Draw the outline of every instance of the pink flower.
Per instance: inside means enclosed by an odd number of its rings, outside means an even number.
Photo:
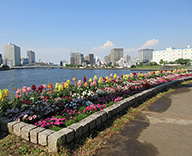
[[[27,118],[30,120],[34,119],[30,116]]]
[[[31,92],[31,88],[29,86],[27,89],[28,92]]]

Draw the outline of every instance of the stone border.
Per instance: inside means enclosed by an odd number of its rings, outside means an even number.
[[[178,80],[175,80],[143,91],[118,102],[102,110],[91,115],[77,123],[71,125],[56,132],[51,130],[35,126],[36,125],[29,124],[22,122],[12,121],[11,119],[4,117],[0,117],[0,129],[2,132],[14,134],[14,135],[19,136],[23,139],[30,142],[41,145],[47,148],[48,148],[49,151],[54,152],[58,152],[60,147],[66,145],[74,147],[75,143],[80,143],[82,139],[88,137],[91,133],[92,135],[94,131],[99,129],[103,124],[110,120],[115,116],[123,114],[130,107],[136,106],[141,103],[147,98],[151,97],[160,92],[168,88],[177,84],[179,84],[184,81],[191,80],[192,80],[192,77],[186,77]]]

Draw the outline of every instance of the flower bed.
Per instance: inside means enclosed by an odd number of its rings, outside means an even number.
[[[184,77],[192,76],[192,74],[182,69],[183,70],[165,71],[160,71],[136,74],[135,72],[128,75],[124,75],[118,76],[115,74],[105,78],[101,76],[98,80],[96,76],[92,79],[90,78],[88,82],[84,76],[82,81],[80,80],[78,81],[73,77],[74,85],[71,85],[71,82],[69,80],[60,84],[56,83],[55,87],[51,84],[39,86],[37,89],[35,85],[31,87],[24,87],[21,89],[16,89],[16,96],[9,99],[9,91],[6,89],[0,91],[0,115],[2,115],[13,119],[17,121],[21,121],[35,125],[41,127],[57,131],[63,128],[71,125],[81,120],[94,113],[112,105],[134,94],[138,93],[142,91],[156,86],[171,81]]]

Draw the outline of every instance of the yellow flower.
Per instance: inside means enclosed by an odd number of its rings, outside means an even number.
[[[89,80],[90,84],[92,82],[92,78],[90,78]]]
[[[69,89],[69,84],[66,82],[64,86],[65,88]]]
[[[130,74],[131,78],[133,75],[131,72]]]
[[[59,83],[56,83],[55,88],[56,89],[60,88],[59,87]]]
[[[9,97],[9,90],[8,89],[4,89],[4,93],[5,97]]]
[[[68,80],[65,82],[69,84],[67,85],[71,85],[71,84],[70,80]]]
[[[77,78],[73,77],[73,81],[77,80],[75,79]]]
[[[3,97],[3,90],[1,88],[0,93],[0,101]]]
[[[126,75],[123,75],[123,79],[127,78],[126,77]]]
[[[97,80],[97,76],[95,74],[94,79]]]
[[[98,81],[100,83],[102,83],[103,82],[103,78],[101,76]]]
[[[60,84],[58,88],[59,91],[63,91],[63,85]]]
[[[110,78],[106,81],[109,83],[113,80]]]
[[[107,81],[109,79],[107,75],[106,77]]]
[[[114,74],[114,79],[118,78],[117,77],[117,74]]]

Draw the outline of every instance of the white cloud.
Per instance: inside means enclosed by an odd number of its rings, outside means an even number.
[[[155,45],[159,43],[159,40],[153,39],[152,40],[148,40],[144,45],[139,48],[139,49],[150,48],[151,48]]]
[[[138,50],[146,48],[155,48],[153,47],[159,43],[159,40],[155,39],[150,39],[152,40],[149,40],[139,48],[133,48],[135,47],[131,48],[128,48],[123,51],[126,52],[132,53],[135,54],[133,53],[138,52]]]
[[[91,50],[105,50],[113,47],[114,46],[115,46],[112,42],[108,41],[102,46],[98,47],[95,47]]]

